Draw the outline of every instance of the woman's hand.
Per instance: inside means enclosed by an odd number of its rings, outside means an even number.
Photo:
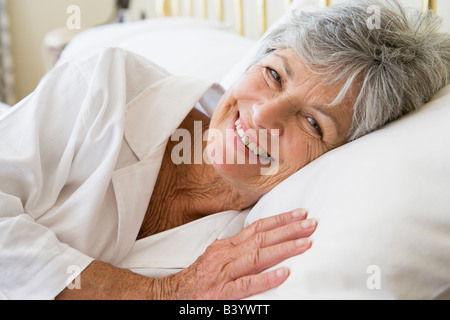
[[[289,271],[285,267],[264,273],[262,272],[290,257],[303,253],[311,247],[311,242],[307,239],[316,229],[316,221],[306,219],[306,214],[304,210],[295,210],[288,213],[261,220],[244,229],[238,234],[230,239],[215,241],[195,263],[185,270],[175,275],[160,279],[148,278],[125,269],[121,269],[100,261],[94,261],[80,274],[81,284],[81,289],[64,289],[55,299],[206,299],[242,299],[266,291],[279,285],[285,281],[289,275]]]
[[[314,220],[306,219],[306,211],[299,209],[291,212],[258,221],[243,230],[238,234],[231,238],[214,242],[198,260],[190,267],[175,275],[154,282],[159,288],[162,299],[200,299],[204,300],[219,299],[242,299],[268,290],[278,286],[288,278],[290,271],[286,268],[280,268],[269,272],[261,273],[265,270],[278,264],[286,259],[303,253],[311,247],[311,242],[308,238],[316,229],[317,224]]]

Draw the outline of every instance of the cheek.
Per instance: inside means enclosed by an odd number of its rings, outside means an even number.
[[[284,140],[280,146],[280,157],[281,161],[280,166],[285,171],[291,171],[291,174],[298,171],[325,153],[326,151],[322,142],[311,138],[304,133],[300,132],[296,132]]]
[[[209,127],[213,129],[221,129],[229,118],[232,117],[235,112],[236,101],[233,97],[229,90],[227,91],[217,106],[211,119],[210,125]]]
[[[305,135],[305,133],[300,130],[291,128],[287,128],[283,137],[280,143],[280,148],[279,150],[280,154],[281,164],[294,168],[298,170],[304,166],[309,153],[310,145],[308,139]]]
[[[264,81],[261,72],[258,68],[254,67],[248,71],[243,75],[241,77],[235,84],[232,89],[233,94],[237,100],[252,100],[256,99],[262,95],[264,88]]]

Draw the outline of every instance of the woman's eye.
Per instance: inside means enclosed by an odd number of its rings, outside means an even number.
[[[315,119],[311,117],[307,117],[308,121],[311,125],[321,137],[323,137],[323,133],[321,128]]]
[[[282,79],[278,72],[272,69],[268,68],[268,70],[270,73],[273,79],[280,83],[282,83]]]

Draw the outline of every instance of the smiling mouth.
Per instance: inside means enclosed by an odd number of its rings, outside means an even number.
[[[246,136],[241,124],[240,119],[239,119],[235,122],[235,126],[237,135],[241,141],[254,155],[263,159],[272,160],[273,160],[269,154],[267,152],[252,141],[250,139],[248,136]]]

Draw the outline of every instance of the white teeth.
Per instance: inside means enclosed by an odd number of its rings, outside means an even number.
[[[268,159],[270,158],[267,153],[267,152],[260,148],[246,136],[239,119],[235,122],[235,123],[237,135],[238,135],[245,146],[246,146],[257,156]]]

